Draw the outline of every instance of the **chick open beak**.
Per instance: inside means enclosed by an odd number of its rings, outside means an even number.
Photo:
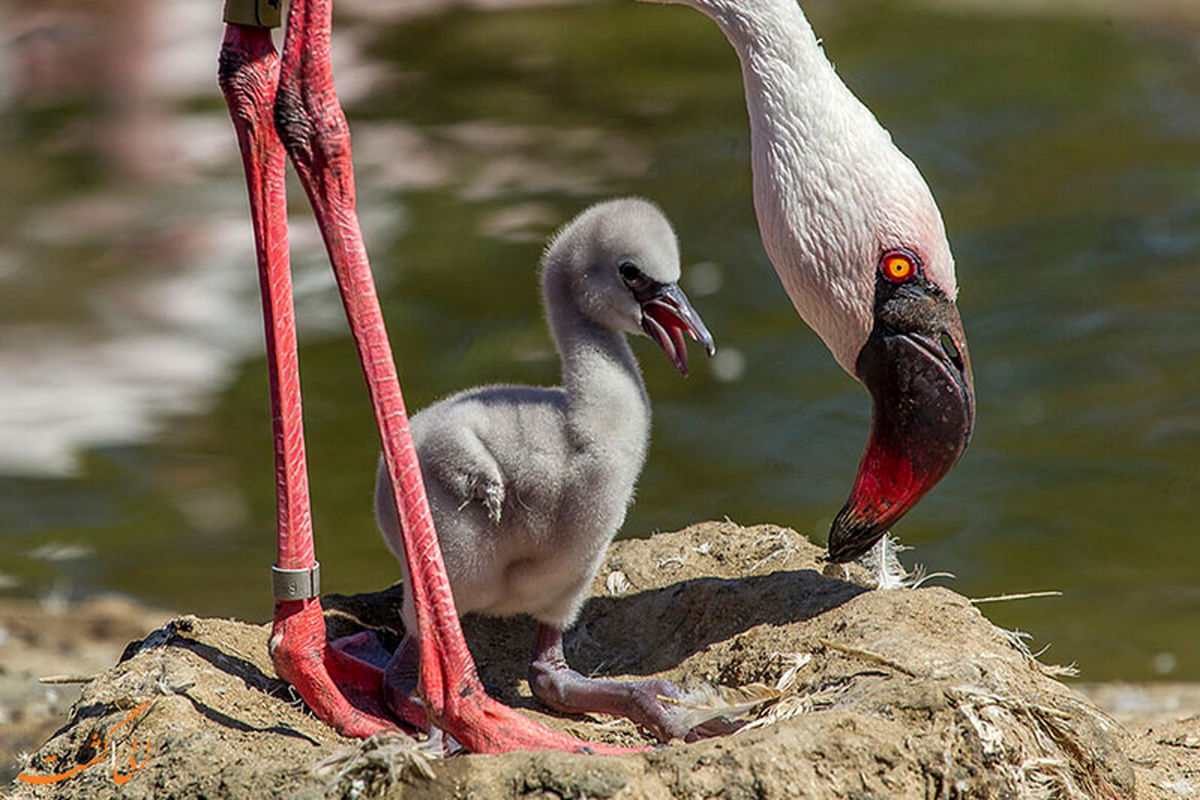
[[[649,337],[656,341],[679,372],[686,376],[688,372],[688,361],[685,334],[697,342],[703,345],[709,357],[713,356],[716,350],[713,337],[681,288],[676,283],[661,283],[655,285],[638,297],[642,312],[641,325]]]

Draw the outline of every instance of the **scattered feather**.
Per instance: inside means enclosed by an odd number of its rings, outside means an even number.
[[[777,681],[775,688],[782,693],[790,692],[795,684],[800,670],[810,662],[812,657],[810,653],[792,653],[788,654],[780,654],[781,659],[788,665]]]
[[[620,596],[628,593],[633,588],[625,573],[620,570],[615,570],[608,575],[606,582],[606,587],[607,591],[610,596]]]
[[[1064,592],[1057,590],[1048,590],[1046,591],[1040,591],[1021,593],[997,595],[968,599],[973,604],[978,604],[1014,600],[1062,596]]]
[[[944,572],[926,573],[924,565],[917,564],[911,573],[901,563],[898,553],[913,549],[902,544],[889,533],[885,533],[871,549],[858,561],[872,575],[875,589],[890,590],[907,588],[917,589],[927,582],[936,578],[956,579],[954,573]]]
[[[911,548],[900,544],[890,533],[885,533],[868,552],[858,560],[871,574],[875,583],[875,588],[882,590],[891,590],[905,588],[910,580],[908,572],[899,560],[898,553]]]
[[[1033,637],[1029,633],[1016,629],[1011,630],[998,628],[1007,641],[1024,656],[1037,669],[1043,674],[1052,677],[1076,677],[1080,672],[1074,663],[1067,665],[1050,665],[1042,663],[1037,659],[1049,649],[1049,644],[1035,653],[1030,648],[1027,642]]]
[[[1066,665],[1048,664],[1037,662],[1037,666],[1042,673],[1050,677],[1076,677],[1081,673],[1075,661]]]
[[[1071,715],[1056,708],[1029,702],[977,687],[961,687],[946,693],[977,738],[981,750],[999,772],[1005,775],[1016,788],[1018,797],[1063,800],[1083,800],[1095,794],[1081,790],[1078,780],[1090,780],[1085,772],[1078,778],[1069,763],[1057,754],[1072,753],[1077,737],[1070,727]],[[1005,742],[1004,732],[1014,724],[1033,733],[1040,754],[1030,757],[1019,740]]]
[[[739,733],[775,724],[799,715],[809,713],[835,705],[852,684],[848,679],[820,687],[801,693],[792,693],[782,697],[779,701],[764,706],[760,709],[758,717],[737,731]]]
[[[746,719],[749,714],[763,704],[780,699],[785,694],[777,689],[762,683],[755,682],[738,687],[716,686],[705,684],[686,692],[679,699],[660,696],[660,700],[669,705],[675,706],[683,728],[689,730],[718,718],[737,719]]]
[[[316,763],[312,768],[314,775],[327,779],[329,793],[341,796],[371,796],[382,793],[402,779],[407,772],[414,772],[429,780],[435,777],[431,764],[432,756],[413,739],[396,731],[383,731]]]
[[[661,570],[669,566],[674,567],[682,566],[685,562],[685,557],[681,555],[677,556],[662,558],[656,561],[655,566],[656,569]]]
[[[751,721],[737,731],[739,733],[746,731],[768,726],[805,713],[811,713],[815,708],[809,696],[799,695],[793,695],[782,698],[777,702],[765,708],[761,716]]]
[[[944,571],[925,573],[925,567],[919,563],[914,569],[910,578],[909,588],[914,589],[918,589],[928,581],[938,578],[956,579],[956,575],[952,573]]]
[[[704,685],[688,692],[681,698],[659,698],[664,702],[678,708],[685,726],[688,730],[718,718],[746,721],[750,725],[760,727],[770,722],[759,722],[772,708],[797,700],[798,673],[811,661],[811,654],[805,653],[776,654],[782,663],[783,670],[773,686],[760,682],[755,682],[738,687]],[[792,716],[804,709],[789,709],[787,716]]]
[[[1003,732],[1001,727],[994,722],[992,718],[981,713],[981,703],[973,701],[959,703],[957,709],[974,732],[979,743],[980,748],[985,757],[997,758],[1003,754]]]
[[[1028,759],[1009,771],[1013,773],[1020,797],[1035,800],[1090,800],[1091,796],[1080,789],[1072,775],[1069,765],[1063,759],[1043,758]]]
[[[1005,639],[1016,649],[1028,658],[1032,660],[1034,656],[1027,643],[1032,638],[1032,634],[1016,629],[1007,629],[999,628],[1000,632],[1004,635]]]
[[[759,537],[752,545],[754,549],[766,544],[772,544],[776,545],[766,555],[750,567],[749,572],[753,574],[777,558],[781,559],[785,562],[796,552],[796,548],[786,533],[782,530]]]

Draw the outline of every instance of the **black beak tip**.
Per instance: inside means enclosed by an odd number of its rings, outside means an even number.
[[[847,508],[843,508],[832,524],[828,540],[828,560],[835,563],[847,563],[858,559],[870,550],[886,531],[878,525],[852,520]]]

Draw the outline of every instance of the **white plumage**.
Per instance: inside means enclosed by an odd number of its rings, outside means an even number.
[[[895,146],[889,133],[839,78],[796,0],[653,0],[692,6],[715,21],[736,51],[741,65],[750,127],[755,208],[764,246],[798,314],[821,336],[843,369],[856,377],[855,362],[873,326],[874,277],[880,252],[901,245],[919,250],[926,274],[953,302],[957,293],[954,264],[937,204],[915,165]]]

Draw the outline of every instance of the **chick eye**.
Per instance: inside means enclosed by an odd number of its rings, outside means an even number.
[[[880,260],[880,270],[887,279],[896,283],[902,283],[912,278],[916,272],[920,263],[918,257],[907,249],[897,248],[885,252]]]
[[[619,272],[624,282],[632,287],[634,287],[644,284],[647,280],[645,275],[632,262],[623,262],[619,267]]]

